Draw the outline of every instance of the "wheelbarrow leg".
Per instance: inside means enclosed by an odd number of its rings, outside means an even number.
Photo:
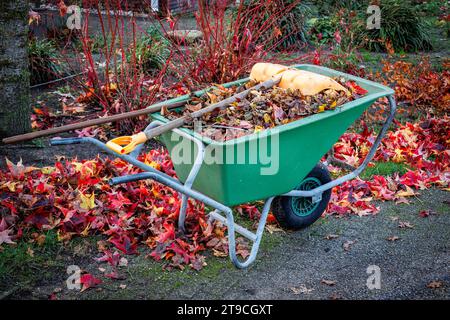
[[[184,184],[185,188],[191,189],[204,160],[205,151],[205,147],[202,141],[195,139],[189,135],[180,130],[176,129],[173,131],[185,138],[189,139],[189,140],[194,142],[197,146],[197,154],[190,172]],[[185,233],[185,222],[188,203],[189,198],[186,194],[182,193],[182,202],[179,214],[178,222],[178,226],[179,230]]]
[[[218,209],[210,213],[210,218],[220,221],[228,227],[228,245],[230,260],[236,267],[242,269],[247,267],[255,261],[258,251],[266,223],[268,214],[274,197],[267,199],[264,205],[256,233],[253,233],[246,229],[234,223],[234,217],[231,208],[227,208],[228,210],[224,211],[226,218],[220,215]],[[238,259],[236,251],[236,239],[235,232],[239,233],[253,242],[250,254],[246,260],[242,262]]]
[[[184,138],[195,143],[197,147],[197,154],[190,172],[184,184],[185,188],[191,189],[203,162],[205,153],[205,147],[202,141],[197,139],[179,129],[175,129],[172,131]],[[179,230],[185,233],[185,222],[188,203],[189,198],[185,193],[180,193],[182,201],[179,214],[178,222],[178,226]],[[148,125],[144,131],[145,132],[150,131],[155,128],[159,126],[164,123],[158,121],[154,121]],[[137,154],[132,156],[137,157]]]

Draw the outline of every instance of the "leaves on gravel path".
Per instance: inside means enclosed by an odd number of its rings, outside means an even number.
[[[321,282],[321,284],[324,284],[328,286],[333,286],[337,283],[336,282],[335,280],[322,279]]]

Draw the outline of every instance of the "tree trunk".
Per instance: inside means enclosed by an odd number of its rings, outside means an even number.
[[[28,15],[29,7],[27,0],[1,0],[0,3],[0,137],[4,137],[28,132],[31,128],[30,121],[31,108],[30,107],[29,84],[28,55],[27,49],[28,29],[27,19]]]

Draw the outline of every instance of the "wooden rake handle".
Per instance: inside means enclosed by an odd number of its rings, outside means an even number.
[[[183,106],[187,102],[181,101],[183,102],[176,102],[168,104],[160,103],[154,105],[144,109],[128,112],[111,116],[94,119],[77,123],[75,123],[59,127],[51,128],[46,130],[38,131],[10,137],[3,139],[3,143],[7,144],[16,143],[50,135],[71,131],[85,128],[107,123],[114,122],[135,117],[137,117],[160,111],[164,106],[168,108],[174,108]]]

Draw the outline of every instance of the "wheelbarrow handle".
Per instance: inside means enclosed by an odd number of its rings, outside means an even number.
[[[55,138],[51,140],[50,141],[50,146],[66,145],[75,144],[79,144],[83,142],[83,138],[77,137],[79,138]]]
[[[132,152],[136,147],[146,142],[147,140],[146,134],[143,132],[138,133],[132,136],[125,136],[116,138],[106,143],[106,146],[113,151],[120,154],[128,154]]]

